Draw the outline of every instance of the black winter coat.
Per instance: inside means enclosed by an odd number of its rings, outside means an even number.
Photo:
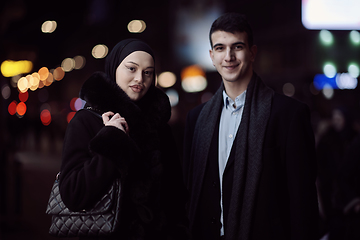
[[[85,82],[80,92],[80,97],[87,102],[86,107],[91,110],[82,110],[78,111],[68,125],[64,141],[60,181],[60,192],[64,202],[70,210],[76,210],[89,209],[103,196],[116,177],[121,177],[123,195],[122,202],[122,208],[120,216],[121,226],[116,238],[121,239],[187,239],[186,221],[184,208],[186,193],[183,184],[180,163],[171,130],[167,122],[170,117],[171,108],[167,96],[153,85],[141,101],[134,103],[116,84],[107,79],[105,74],[97,73]],[[96,111],[100,114],[109,111],[120,114],[128,123],[130,131],[128,135],[118,128],[104,125],[100,116],[90,111]]]

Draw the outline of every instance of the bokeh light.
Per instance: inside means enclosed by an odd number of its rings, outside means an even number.
[[[52,119],[51,118],[51,114],[49,110],[47,109],[45,109],[41,111],[40,116],[41,121],[43,125],[48,126],[50,124]]]
[[[5,77],[12,77],[20,74],[24,74],[28,73],[32,70],[33,66],[33,64],[31,61],[23,60],[19,61],[5,60],[7,61],[3,61],[0,68],[1,70],[2,75]]]
[[[127,27],[129,32],[134,33],[141,33],[146,29],[146,25],[144,21],[142,20],[133,20],[130,22],[129,23]]]
[[[335,65],[331,63],[326,63],[323,68],[323,71],[325,75],[329,78],[331,78],[335,77],[335,76],[337,72]]]
[[[77,56],[76,56],[73,58],[75,62],[75,64],[74,68],[78,70],[78,69],[82,69],[85,65],[86,61],[85,57],[79,55]]]
[[[77,100],[76,96],[75,98],[72,98],[70,102],[70,108],[72,111],[76,111],[75,106],[75,101]]]
[[[320,37],[321,42],[325,45],[327,46],[332,45],[334,40],[333,41],[333,36],[331,32],[327,30],[321,30],[319,35]]]
[[[19,100],[22,102],[26,102],[28,99],[29,95],[28,91],[24,92],[19,92]]]
[[[49,76],[49,72],[48,68],[44,67],[40,68],[38,72],[39,76],[39,78],[41,81],[45,81],[48,77]]]
[[[341,89],[354,89],[356,88],[358,83],[357,79],[353,77],[348,73],[341,73],[336,75],[336,83],[338,88]]]
[[[67,119],[68,124],[74,116],[76,112],[70,112],[69,114],[68,112]]]
[[[46,103],[42,104],[40,108],[40,112],[42,112],[44,110],[49,110],[47,111],[51,112],[51,108],[50,104]]]
[[[83,100],[79,98],[77,98],[74,104],[75,111],[77,111],[83,108],[86,102]]]
[[[54,79],[53,75],[50,71],[48,77],[46,80],[47,81],[44,81],[45,86],[49,86],[53,83]]]
[[[157,81],[158,85],[159,85],[164,88],[168,88],[172,86],[176,83],[176,75],[174,73],[170,72],[166,71],[168,72],[164,72],[159,75]]]
[[[332,86],[328,84],[325,84],[324,89],[323,87],[322,92],[326,99],[330,99],[332,98],[334,94],[334,90]]]
[[[207,81],[205,77],[205,74],[201,67],[197,65],[191,65],[191,66],[184,68],[181,73],[181,80],[182,80],[181,84],[183,89],[187,92],[199,92],[203,90],[207,87]]]
[[[102,44],[99,44],[95,46],[92,50],[92,56],[97,59],[100,59],[106,57],[108,53],[108,48],[107,46]]]
[[[287,83],[283,85],[283,91],[284,95],[291,97],[294,96],[295,92],[295,88],[293,84],[291,83]]]
[[[54,79],[58,81],[62,80],[64,78],[65,74],[64,69],[63,71],[62,67],[57,67],[53,72],[53,79]]]
[[[8,107],[8,111],[10,115],[14,115],[16,112],[17,103],[15,100],[11,102]]]
[[[169,98],[171,107],[172,107],[176,106],[179,102],[179,96],[178,92],[174,89],[170,89],[166,91],[166,93]]]
[[[359,68],[360,67],[356,64],[353,63],[349,65],[348,68],[348,73],[354,78],[358,78],[360,72]]]
[[[27,108],[25,103],[23,102],[21,102],[17,104],[16,109],[16,113],[20,116],[21,116],[25,115]]]
[[[1,92],[2,96],[5,100],[9,98],[10,98],[11,93],[11,89],[10,89],[9,85],[5,84],[1,87]]]
[[[66,58],[62,61],[61,66],[64,71],[64,72],[68,72],[72,71],[75,67],[75,60],[72,58]]]
[[[55,21],[46,21],[42,24],[41,29],[41,31],[44,33],[52,33],[56,30],[57,26],[57,22]]]
[[[10,83],[12,87],[16,88],[19,80],[21,77],[21,75],[17,75],[12,77],[11,76],[11,80]]]
[[[34,91],[38,89],[40,81],[40,75],[38,73],[34,73],[30,75],[32,76],[31,77],[29,81],[30,85],[30,90]]]
[[[354,30],[350,32],[350,38],[351,42],[355,45],[360,45],[360,33],[357,31]]]
[[[18,82],[17,85],[17,86],[19,90],[19,91],[24,92],[26,92],[28,89],[28,83],[29,85],[27,78],[25,77],[21,77]]]

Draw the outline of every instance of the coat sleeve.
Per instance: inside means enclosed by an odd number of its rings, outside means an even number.
[[[290,211],[291,239],[294,240],[317,239],[318,229],[318,208],[316,187],[315,183],[316,179],[316,170],[317,166],[316,162],[315,145],[314,136],[310,122],[310,113],[308,107],[304,104],[299,104],[298,106],[293,112],[286,139],[286,149],[285,154],[289,196],[290,202]]]
[[[67,128],[64,140],[60,181],[60,192],[63,200],[67,207],[74,211],[91,208],[106,192],[115,178],[120,176],[120,170],[124,162],[128,161],[131,156],[131,149],[128,147],[130,142],[128,136],[121,130],[111,126],[104,126],[99,118],[93,114],[87,111],[79,111],[70,122]]]

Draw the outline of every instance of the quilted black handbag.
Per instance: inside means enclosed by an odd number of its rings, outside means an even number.
[[[121,186],[119,178],[115,181],[109,190],[95,205],[92,209],[78,212],[73,212],[66,207],[61,198],[59,190],[59,172],[57,175],[51,191],[46,213],[52,216],[52,220],[49,232],[50,235],[58,237],[68,237],[91,236],[106,236],[110,235],[116,231],[119,225],[120,199]]]

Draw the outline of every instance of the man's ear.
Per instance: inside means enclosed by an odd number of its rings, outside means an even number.
[[[251,61],[254,62],[256,57],[257,51],[257,46],[256,45],[252,45],[250,49],[250,51],[252,56],[251,57]]]
[[[213,54],[213,50],[211,49],[210,48],[209,53],[210,57],[213,63],[213,58],[214,58]]]

